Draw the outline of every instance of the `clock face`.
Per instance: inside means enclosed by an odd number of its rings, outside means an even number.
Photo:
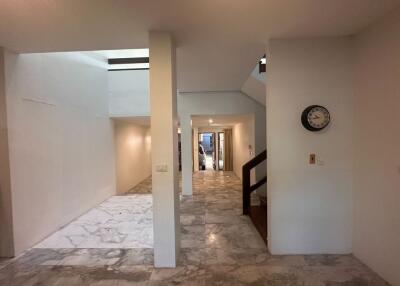
[[[318,131],[324,129],[330,122],[330,115],[328,110],[324,107],[316,105],[313,105],[308,107],[303,111],[302,116],[302,123],[304,127],[308,130],[313,131]]]

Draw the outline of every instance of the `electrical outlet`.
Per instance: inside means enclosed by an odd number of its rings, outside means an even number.
[[[316,162],[316,155],[314,154],[310,154],[309,159],[309,164],[314,165]]]

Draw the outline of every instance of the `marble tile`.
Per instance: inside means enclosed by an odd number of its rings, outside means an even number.
[[[198,215],[204,215],[205,213],[205,203],[202,201],[198,201],[190,200],[186,199],[181,201],[180,212],[181,214]]]
[[[152,193],[152,177],[150,176],[141,182],[136,186],[127,192],[127,194],[148,194]]]
[[[150,277],[150,281],[149,285],[154,286],[175,285],[206,286],[206,280],[207,272],[202,268],[198,266],[192,265],[185,266],[179,266],[175,268],[171,269],[155,269]]]
[[[116,197],[111,198],[62,230],[51,239],[40,246],[45,247],[58,246],[51,249],[41,248],[34,248],[18,258],[10,260],[1,268],[0,260],[0,285],[15,286],[37,285],[96,286],[118,286],[137,285],[156,286],[160,285],[227,286],[257,286],[261,285],[282,286],[388,286],[386,282],[351,255],[297,255],[271,256],[258,233],[247,217],[241,216],[241,188],[240,181],[232,172],[218,172],[206,171],[193,174],[194,193],[192,197],[181,197],[181,250],[177,268],[170,269],[154,269],[153,264],[153,250],[149,243],[152,239],[151,189],[148,188],[151,178],[147,179],[147,193]],[[89,245],[104,246],[104,248],[90,248]],[[68,248],[59,248],[66,244]]]
[[[0,269],[1,269],[8,265],[13,259],[14,258],[0,258]]]
[[[189,215],[191,214],[184,215],[186,214],[182,215],[181,214],[180,219],[181,225],[192,225],[205,224],[205,216],[203,215]]]
[[[206,227],[207,226],[199,224],[201,225],[182,225],[181,228],[181,248],[204,248],[206,245]]]
[[[35,246],[34,248],[153,248],[153,242],[152,203],[152,194],[135,194],[124,196],[114,196],[99,205],[53,234],[46,239]]]
[[[232,249],[233,248],[258,249],[266,251],[266,246],[264,242],[260,236],[251,224],[206,224],[206,241],[207,247]]]
[[[251,221],[249,217],[236,214],[234,211],[219,211],[221,212],[213,211],[211,212],[207,211],[205,217],[205,222],[208,224],[241,224],[246,223],[244,224],[249,224],[252,222]]]

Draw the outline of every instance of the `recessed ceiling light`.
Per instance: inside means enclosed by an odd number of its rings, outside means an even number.
[[[213,121],[210,117],[209,122],[211,125],[213,122]]]

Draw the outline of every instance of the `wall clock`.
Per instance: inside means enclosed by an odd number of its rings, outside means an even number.
[[[302,112],[301,119],[301,121],[303,125],[307,130],[315,132],[323,129],[329,125],[330,121],[330,113],[325,107],[317,105],[312,105],[308,107]]]

